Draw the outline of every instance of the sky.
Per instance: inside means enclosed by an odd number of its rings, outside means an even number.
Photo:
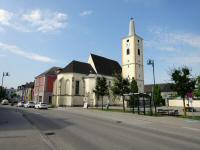
[[[77,60],[87,62],[90,53],[92,53],[116,60],[121,64],[121,42],[122,38],[128,35],[128,29],[130,18],[134,18],[136,29],[136,33],[144,39],[144,62],[145,84],[149,84],[153,83],[152,70],[151,66],[145,65],[149,58],[155,60],[155,69],[156,83],[163,83],[170,82],[170,70],[177,67],[188,66],[192,71],[194,77],[200,74],[200,1],[198,0],[0,0],[0,76],[5,72],[9,72],[10,76],[4,78],[4,86],[9,87],[16,87],[27,82],[34,81],[34,77],[45,71],[53,66],[64,67],[73,60]]]

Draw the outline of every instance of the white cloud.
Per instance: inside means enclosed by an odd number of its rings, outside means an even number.
[[[49,31],[53,31],[58,29],[65,28],[67,25],[67,18],[68,18],[66,14],[57,12],[51,12],[49,11],[43,12],[40,10],[33,10],[22,16],[24,20],[32,24],[32,26],[36,27],[37,31],[47,32]]]
[[[60,12],[54,12],[47,10],[46,11],[38,9],[25,11],[19,13],[15,12],[10,12],[6,10],[0,9],[0,28],[8,27],[19,31],[26,32],[33,32],[37,31],[42,32],[47,32],[59,30],[64,28],[67,27],[68,23],[68,15]]]
[[[29,52],[28,52],[20,48],[15,45],[11,45],[3,43],[0,42],[0,49],[6,51],[10,52],[11,53],[24,57],[31,60],[42,62],[50,63],[55,62],[55,60],[46,56],[43,56],[35,53]]]
[[[176,57],[165,57],[161,59],[163,60],[170,63],[182,65],[191,65],[200,64],[200,55],[197,54],[197,55],[180,56]]]
[[[200,48],[200,36],[192,33],[179,32],[169,31],[169,29],[165,28],[155,27],[150,29],[151,37],[152,38],[151,40],[147,40],[145,41],[145,45],[146,47],[150,47],[158,49],[164,51],[178,51],[180,47],[184,48],[182,47],[188,46],[194,48]]]
[[[14,14],[10,12],[2,9],[0,9],[0,24],[6,25],[10,25],[10,21],[13,15]]]
[[[87,10],[82,12],[81,11],[80,16],[84,17],[85,16],[91,15],[93,12],[92,10]]]
[[[165,51],[174,52],[172,51],[177,51],[177,49],[173,47],[160,47],[160,50]]]

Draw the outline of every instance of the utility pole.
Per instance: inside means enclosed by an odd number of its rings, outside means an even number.
[[[3,97],[3,80],[5,76],[9,76],[9,73],[7,72],[3,72],[2,78],[1,91]]]
[[[155,115],[157,112],[156,106],[157,108],[155,99],[154,95],[155,91],[155,73],[154,64],[154,60],[150,59],[148,59],[147,64],[148,65],[152,65],[153,71],[153,83],[154,81],[153,88],[152,96],[153,100],[155,109]]]

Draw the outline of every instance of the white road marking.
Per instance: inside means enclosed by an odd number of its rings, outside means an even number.
[[[50,148],[53,150],[57,150],[56,149],[53,145],[45,136],[40,133],[40,136],[42,139],[49,147]]]

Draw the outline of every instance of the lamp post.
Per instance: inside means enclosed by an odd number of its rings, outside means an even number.
[[[9,76],[9,73],[7,72],[3,72],[2,79],[2,88],[3,86],[3,80],[5,76]]]
[[[1,90],[1,94],[2,94],[0,97],[1,98],[2,95],[2,98],[4,97],[3,94],[3,80],[5,76],[9,76],[9,73],[7,72],[3,72],[2,79]]]
[[[155,88],[155,75],[154,64],[154,60],[150,59],[147,60],[147,65],[151,65],[153,69],[153,78],[154,82],[153,91],[152,95],[155,109],[155,113],[157,113],[156,104],[154,94],[155,90],[154,92]]]

